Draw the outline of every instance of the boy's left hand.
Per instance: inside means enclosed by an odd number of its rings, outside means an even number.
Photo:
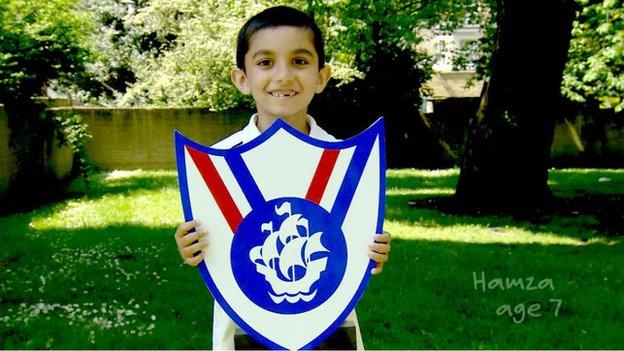
[[[388,254],[391,248],[391,243],[392,239],[390,233],[384,231],[383,234],[376,234],[374,239],[374,243],[368,245],[368,256],[377,263],[375,268],[370,272],[374,275],[381,273],[385,262],[388,261]]]

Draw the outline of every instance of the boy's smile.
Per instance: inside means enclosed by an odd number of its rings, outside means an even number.
[[[312,32],[305,28],[285,26],[262,29],[253,34],[249,41],[249,49],[245,56],[245,71],[235,67],[232,73],[232,80],[240,91],[245,94],[251,94],[255,101],[258,113],[258,126],[261,131],[267,128],[278,116],[296,128],[306,132],[307,126],[306,121],[307,109],[315,93],[320,93],[324,88],[330,76],[329,67],[325,66],[319,70],[318,56],[314,47]]]
[[[295,91],[273,91],[269,93],[271,94],[271,95],[278,98],[288,98],[293,96],[297,94],[299,92]]]

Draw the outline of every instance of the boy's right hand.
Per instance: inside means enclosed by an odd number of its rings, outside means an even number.
[[[203,250],[208,246],[207,242],[205,239],[207,232],[198,230],[199,222],[194,220],[180,224],[175,233],[175,240],[181,257],[185,263],[191,266],[197,266],[203,259],[205,254]],[[188,233],[191,229],[196,229],[196,231],[192,233]]]

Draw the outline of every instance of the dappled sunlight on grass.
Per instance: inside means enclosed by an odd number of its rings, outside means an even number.
[[[624,193],[624,170],[620,169],[562,169],[560,170],[550,170],[549,175],[548,184],[557,196],[571,197],[590,192],[595,195],[598,194],[620,194]]]
[[[104,175],[104,180],[105,182],[112,181],[120,179],[125,179],[140,176],[142,172],[142,170],[114,170]]]
[[[157,189],[167,187],[172,187],[177,188],[178,183],[177,176],[175,171],[165,170],[148,171],[140,170],[116,170],[114,171],[97,173],[90,176],[90,180],[89,187],[85,189],[84,182],[80,181],[73,182],[69,188],[69,192],[80,193],[86,193],[87,196],[92,197],[101,196],[102,194],[125,193],[134,190],[143,189],[141,190]]]
[[[414,178],[414,177],[421,178],[435,178],[457,176],[459,175],[459,168],[454,168],[452,169],[426,170],[414,169],[391,169],[387,170],[387,178],[403,178],[407,177]]]
[[[418,349],[513,348],[517,346],[556,348],[602,348],[623,345],[621,312],[624,308],[621,292],[624,288],[622,237],[608,231],[609,225],[617,227],[619,222],[607,222],[602,212],[586,210],[593,206],[605,209],[603,199],[612,200],[616,215],[623,190],[624,171],[586,172],[579,170],[551,171],[550,177],[556,195],[572,195],[567,201],[590,196],[588,205],[548,214],[535,220],[499,214],[473,216],[454,212],[449,206],[459,173],[457,169],[433,171],[408,169],[388,171],[385,228],[396,239],[382,274],[372,278],[356,309],[367,349]],[[27,212],[0,218],[0,315],[0,349],[187,349],[210,347],[213,302],[196,268],[190,268],[181,262],[173,237],[174,229],[183,219],[175,171],[133,171],[95,173],[88,188],[76,181],[70,198]],[[491,279],[552,279],[554,289],[490,289],[484,292],[475,288],[475,271]],[[498,312],[501,306],[528,303],[541,305],[540,317],[527,316],[523,325]],[[559,315],[552,312],[552,298],[563,301]]]
[[[434,171],[403,169],[387,171],[386,229],[396,236],[407,240],[442,241],[468,243],[530,244],[561,245],[613,244],[621,241],[618,236],[611,236],[604,226],[604,219],[581,205],[570,205],[570,210],[561,214],[547,214],[538,222],[518,220],[508,215],[472,216],[447,212],[443,209],[451,200],[460,171],[456,169]],[[555,196],[562,196],[570,199],[580,195],[586,197],[603,195],[613,197],[610,207],[624,191],[624,170],[600,170],[568,169],[568,170],[550,170],[549,179]],[[602,210],[607,209],[606,202],[596,202],[603,205]]]
[[[182,216],[181,207],[178,201],[171,201],[179,196],[177,189],[167,188],[148,192],[138,191],[127,194],[104,195],[96,199],[86,199],[72,200],[55,207],[51,214],[33,217],[30,226],[34,229],[42,230],[55,229],[99,228],[124,224],[139,225],[147,227],[155,227],[168,226],[173,228],[180,223]]]
[[[402,188],[398,188],[394,187],[386,189],[386,195],[434,195],[432,196],[439,195],[453,195],[456,189],[450,188],[422,188],[418,189]]]
[[[440,226],[436,225],[429,226],[416,224],[406,221],[385,221],[384,229],[392,233],[393,237],[408,240],[437,241],[443,241],[480,244],[531,244],[554,245],[572,245],[603,244],[616,244],[620,242],[603,237],[596,237],[586,240],[546,231],[542,232],[536,232],[512,226],[490,227],[484,225],[470,224],[461,224]]]
[[[438,170],[394,169],[387,171],[386,187],[388,196],[398,195],[423,196],[438,195],[453,195],[459,171],[458,169]]]
[[[612,168],[614,169],[604,168],[566,168],[564,169],[551,169],[549,173],[564,174],[596,174],[600,175],[609,174],[624,176],[624,172],[622,169]]]

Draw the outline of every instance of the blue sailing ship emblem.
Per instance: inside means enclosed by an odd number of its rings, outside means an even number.
[[[232,265],[235,279],[245,294],[259,305],[274,312],[291,314],[304,312],[313,309],[328,298],[335,291],[344,275],[346,264],[346,245],[343,234],[339,227],[331,225],[331,219],[325,210],[308,201],[295,198],[281,198],[267,203],[268,212],[262,211],[262,216],[251,213],[241,224],[232,244]],[[247,260],[235,258],[246,255],[250,258]],[[269,219],[262,219],[269,211]]]

